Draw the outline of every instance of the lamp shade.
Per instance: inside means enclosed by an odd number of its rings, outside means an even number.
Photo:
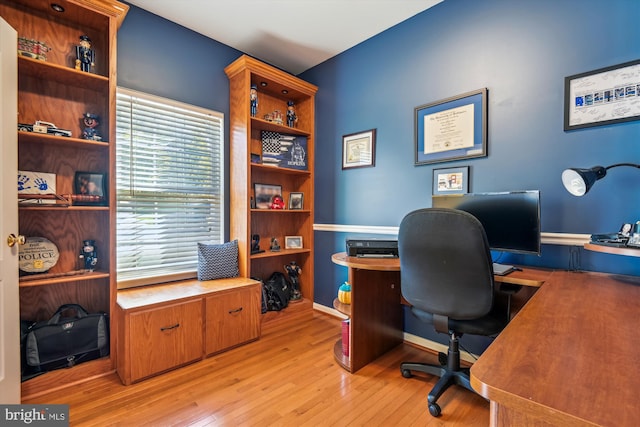
[[[600,165],[589,169],[584,169],[572,168],[564,170],[562,174],[562,181],[564,186],[568,192],[575,196],[582,196],[587,193],[596,181],[606,176],[606,169]]]
[[[582,196],[587,193],[596,181],[606,176],[608,170],[612,168],[623,166],[638,168],[640,169],[640,164],[628,163],[619,163],[607,167],[597,166],[587,169],[570,168],[563,171],[562,176],[562,181],[564,186],[568,192],[575,196]]]

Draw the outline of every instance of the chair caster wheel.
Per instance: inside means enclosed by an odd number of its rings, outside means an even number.
[[[406,369],[402,369],[401,372],[402,376],[405,378],[411,378],[413,376],[410,370]]]
[[[437,417],[440,416],[441,412],[441,410],[440,406],[436,403],[430,403],[428,406],[428,408],[430,413],[433,417]]]

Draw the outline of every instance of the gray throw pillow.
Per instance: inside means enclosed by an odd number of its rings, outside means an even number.
[[[210,244],[198,243],[198,264],[197,269],[198,281],[211,280],[223,278],[235,277],[239,276],[238,257],[238,240],[233,241],[221,244]]]

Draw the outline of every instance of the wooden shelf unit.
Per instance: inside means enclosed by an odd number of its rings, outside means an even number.
[[[294,260],[300,267],[302,272],[299,279],[300,289],[304,299],[313,301],[314,262],[313,257],[314,185],[314,161],[315,95],[317,87],[301,80],[294,76],[244,55],[225,68],[230,84],[230,170],[231,206],[230,231],[231,239],[238,239],[240,275],[246,277],[257,277],[265,280],[275,271],[284,272],[284,265]],[[306,154],[307,170],[299,170],[251,162],[251,154],[262,155],[262,131],[267,131],[305,137],[307,141]],[[286,210],[251,209],[254,183],[281,185]],[[298,121],[295,128],[265,120],[264,115],[278,109],[285,115],[288,101],[294,101]],[[304,204],[302,210],[288,210],[288,204],[290,192],[303,192]],[[255,118],[250,115],[250,91],[252,83],[258,87],[258,110]],[[302,236],[303,249],[285,249],[285,236]],[[260,246],[265,252],[251,255],[251,237],[254,233],[260,235]],[[282,249],[278,252],[270,252],[270,243],[272,236],[277,239]]]
[[[130,7],[115,0],[65,0],[58,2],[64,9],[63,13],[54,11],[48,0],[5,0],[0,5],[0,15],[23,37],[46,43],[50,48],[45,61],[18,56],[18,123],[32,124],[39,120],[55,123],[59,128],[72,131],[72,138],[18,131],[18,170],[56,174],[56,194],[74,194],[73,183],[75,172],[82,171],[108,174],[108,206],[28,206],[22,202],[19,206],[19,233],[27,237],[38,236],[47,238],[59,248],[59,260],[43,278],[20,280],[20,315],[22,319],[36,321],[48,319],[61,304],[78,303],[91,312],[101,311],[114,314],[116,298],[115,261],[115,120],[116,64],[116,32]],[[70,369],[49,372],[22,383],[22,397],[33,396],[111,372],[115,369],[115,329],[112,324],[110,342],[112,351],[109,357],[80,364]],[[89,36],[95,55],[95,66],[90,73],[74,69],[75,46],[79,44],[81,34]],[[76,275],[64,274],[83,268],[79,256],[83,240],[95,240],[98,253],[98,267],[95,272]],[[103,141],[93,141],[81,139],[83,129],[82,118],[86,112],[100,115],[99,131]]]

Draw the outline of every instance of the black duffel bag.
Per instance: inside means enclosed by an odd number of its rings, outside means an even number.
[[[109,325],[108,314],[104,313],[89,314],[83,307],[77,304],[66,304],[59,307],[49,321],[40,322],[30,328],[25,340],[25,361],[31,372],[41,372],[73,366],[79,363],[109,355]],[[75,311],[75,317],[61,317],[65,311]]]

